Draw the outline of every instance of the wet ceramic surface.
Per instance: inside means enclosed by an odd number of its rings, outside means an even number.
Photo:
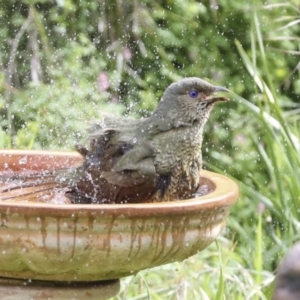
[[[5,277],[65,281],[92,281],[112,279],[134,274],[140,270],[184,259],[206,248],[220,233],[225,224],[230,208],[238,198],[238,187],[233,181],[224,176],[206,171],[202,171],[200,193],[208,192],[207,195],[186,200],[161,203],[88,205],[80,204],[59,204],[35,202],[31,195],[23,202],[0,201],[0,276]],[[56,169],[78,165],[81,161],[81,156],[75,153],[1,150],[0,155],[0,173],[15,172],[13,173]]]

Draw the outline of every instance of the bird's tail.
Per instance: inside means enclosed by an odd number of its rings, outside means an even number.
[[[70,203],[70,201],[65,194],[68,190],[71,179],[71,173],[70,169],[63,169],[61,170],[33,172],[20,174],[0,174],[0,201],[19,202],[37,202],[60,203]]]

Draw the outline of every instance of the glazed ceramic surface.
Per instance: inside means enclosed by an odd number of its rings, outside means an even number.
[[[161,203],[127,204],[103,204],[99,205],[77,204],[59,204],[35,202],[34,195],[28,194],[27,200],[20,202],[5,200],[0,201],[0,277],[64,281],[94,281],[118,278],[134,274],[140,270],[185,259],[207,247],[221,232],[230,208],[238,198],[238,186],[225,176],[202,170],[200,192],[208,194],[192,199]],[[12,172],[16,174],[24,172],[59,169],[80,164],[82,159],[78,153],[62,152],[1,150],[0,155],[0,174]]]

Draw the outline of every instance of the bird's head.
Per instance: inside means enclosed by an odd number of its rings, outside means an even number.
[[[215,93],[220,92],[229,92],[229,90],[223,87],[213,85],[201,79],[194,77],[185,78],[173,83],[166,89],[160,102],[154,114],[162,118],[165,116],[174,120],[180,127],[180,124],[187,124],[198,120],[199,121],[203,120],[205,124],[211,110],[216,102],[229,100],[227,98],[219,96],[214,96]]]
[[[173,98],[175,101],[175,99],[180,103],[184,103],[191,106],[200,106],[204,109],[210,107],[215,103],[219,101],[227,101],[228,99],[224,97],[217,97],[211,96],[218,92],[229,92],[229,90],[223,87],[218,86],[214,86],[207,82],[201,79],[194,77],[189,78],[185,78],[176,82],[171,84],[166,90],[164,96]]]

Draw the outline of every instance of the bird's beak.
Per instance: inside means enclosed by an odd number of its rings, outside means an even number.
[[[211,98],[207,98],[206,101],[210,104],[212,104],[216,102],[221,102],[219,101],[225,102],[229,100],[228,98],[224,97],[209,97]],[[213,94],[219,92],[231,92],[228,89],[220,86],[215,86],[211,94]]]

